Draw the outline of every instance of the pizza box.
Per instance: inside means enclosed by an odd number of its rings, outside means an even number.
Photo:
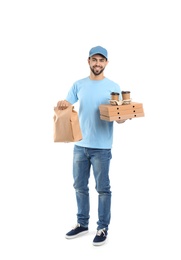
[[[139,117],[144,117],[144,112],[143,105],[142,103],[134,102],[129,103],[131,104],[123,105],[118,105],[104,104],[99,105],[100,117],[102,120],[111,121],[124,120]]]

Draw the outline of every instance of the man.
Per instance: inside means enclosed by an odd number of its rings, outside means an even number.
[[[75,227],[66,234],[66,238],[69,239],[75,238],[88,232],[90,203],[89,205],[89,190],[88,186],[90,174],[90,169],[92,168],[96,186],[96,190],[98,194],[98,211],[97,232],[93,240],[93,245],[101,245],[105,243],[108,233],[111,215],[111,196],[109,172],[110,161],[112,157],[111,148],[112,150],[113,136],[113,126],[114,122],[105,121],[100,119],[99,108],[99,104],[108,104],[111,96],[111,92],[118,92],[121,96],[121,90],[119,85],[104,76],[104,71],[108,63],[108,53],[106,49],[100,46],[96,46],[91,49],[89,53],[88,62],[90,69],[90,76],[76,81],[70,89],[66,98],[66,100],[59,101],[57,105],[59,109],[65,109],[69,106],[79,101],[79,115],[80,125],[83,137],[81,141],[75,143],[73,155],[73,169],[74,187],[76,195],[77,207],[77,223]],[[123,123],[124,121],[119,120],[118,123]]]

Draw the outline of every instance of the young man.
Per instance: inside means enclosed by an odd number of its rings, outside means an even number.
[[[77,215],[77,223],[75,227],[66,234],[66,238],[69,239],[75,238],[88,232],[89,219],[90,217],[89,212],[90,208],[89,199],[89,188],[88,186],[90,174],[90,169],[92,168],[96,186],[96,190],[98,194],[98,211],[97,232],[93,240],[93,245],[101,245],[105,243],[108,233],[111,215],[111,195],[109,173],[109,168],[112,155],[111,151],[113,140],[113,122],[104,121],[100,119],[99,108],[99,104],[108,104],[111,96],[111,92],[118,92],[121,96],[121,90],[119,85],[104,76],[104,71],[108,63],[108,54],[106,49],[100,46],[96,46],[91,49],[89,53],[88,62],[90,69],[90,75],[87,77],[76,81],[70,89],[66,98],[66,100],[59,101],[57,105],[59,109],[65,109],[69,106],[79,101],[79,118],[83,139],[80,141],[75,143],[73,154],[73,173],[74,185],[78,210]],[[116,121],[119,123],[123,123],[125,121]]]

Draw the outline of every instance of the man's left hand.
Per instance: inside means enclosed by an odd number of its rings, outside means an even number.
[[[123,123],[127,120],[117,120],[116,122],[119,124]]]

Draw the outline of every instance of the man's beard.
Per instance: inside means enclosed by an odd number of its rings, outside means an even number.
[[[101,74],[104,70],[106,68],[104,68],[98,72],[97,73],[96,69],[90,67],[91,70],[94,75],[97,76]]]

